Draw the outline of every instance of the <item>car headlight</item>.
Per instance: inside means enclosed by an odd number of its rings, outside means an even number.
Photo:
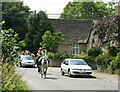
[[[71,70],[79,70],[79,68],[74,68]]]
[[[23,63],[25,63],[25,61],[20,62]]]

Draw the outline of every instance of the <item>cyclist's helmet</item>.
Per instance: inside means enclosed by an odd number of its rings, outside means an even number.
[[[42,50],[41,46],[40,48],[39,46],[39,50]]]

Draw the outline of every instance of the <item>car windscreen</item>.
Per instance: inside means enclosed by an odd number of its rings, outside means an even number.
[[[87,65],[87,63],[83,60],[70,60],[70,65]]]
[[[32,57],[28,56],[24,56],[20,58],[23,60],[32,60]]]

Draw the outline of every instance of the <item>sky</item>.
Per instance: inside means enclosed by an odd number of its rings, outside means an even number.
[[[66,5],[67,4],[69,3],[67,2],[71,2],[74,0],[21,0],[23,1],[25,5],[29,6],[32,11],[36,10],[37,11],[41,11],[39,10],[45,11],[48,15],[49,18],[58,18],[59,17],[59,13],[60,15],[63,11],[63,9]],[[112,0],[103,0],[101,1],[108,3],[106,2],[113,1],[113,0]],[[118,0],[114,0],[115,1],[120,1]]]

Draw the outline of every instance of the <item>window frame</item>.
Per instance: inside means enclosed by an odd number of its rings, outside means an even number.
[[[79,55],[80,53],[80,48],[79,44],[72,44],[72,55]],[[73,48],[75,51],[76,52],[73,52]],[[78,52],[77,50],[78,48]]]

